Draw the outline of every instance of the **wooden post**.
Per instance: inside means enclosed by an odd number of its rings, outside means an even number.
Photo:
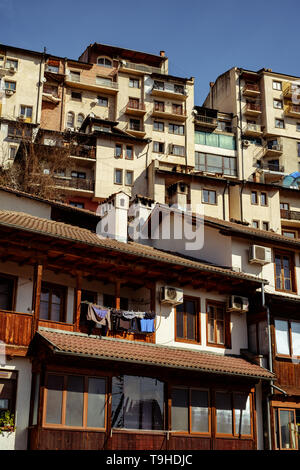
[[[34,268],[33,285],[33,289],[32,308],[33,312],[32,333],[32,337],[38,329],[38,325],[40,312],[40,306],[41,288],[42,280],[43,266],[41,262],[40,261],[35,264]]]
[[[120,289],[121,283],[118,279],[116,282],[115,280],[115,307],[116,309],[120,309]]]
[[[76,279],[75,298],[75,322],[74,320],[75,326],[75,331],[79,331],[80,322],[81,304],[81,300],[82,280],[82,273],[77,271],[76,275]]]

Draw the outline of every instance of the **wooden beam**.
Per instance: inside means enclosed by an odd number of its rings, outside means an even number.
[[[81,272],[77,272],[76,279],[75,298],[75,316],[74,320],[76,327],[76,331],[79,331],[80,320],[81,304],[81,296],[82,290],[81,292],[82,286],[82,274]]]
[[[115,283],[115,307],[116,309],[120,309],[120,288],[121,284],[119,280],[118,279]]]
[[[33,283],[33,291],[32,308],[33,312],[32,331],[32,336],[34,335],[38,328],[38,324],[40,312],[40,305],[41,289],[43,269],[43,264],[40,262],[35,264],[34,268]]]

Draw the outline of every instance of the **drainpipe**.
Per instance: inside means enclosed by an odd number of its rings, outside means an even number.
[[[240,204],[241,218],[241,222],[244,222],[243,217],[243,205],[242,196],[244,188],[245,183],[244,179],[242,182],[242,186],[240,192]]]
[[[244,153],[242,141],[242,99],[241,84],[241,80],[240,76],[241,76],[242,69],[239,69],[239,76],[238,80],[239,88],[239,126],[236,126],[239,128],[240,132],[240,140],[241,150],[242,170],[242,180],[244,180]]]
[[[38,88],[37,101],[36,118],[36,124],[38,124],[38,113],[39,109],[40,93],[40,89],[42,85],[41,79],[42,65],[42,64],[45,60],[46,49],[44,46],[44,50],[40,61],[39,70],[39,75]]]
[[[227,190],[229,186],[229,182],[230,181],[226,180],[226,186],[224,188],[223,195],[222,193],[223,207],[223,220],[226,220],[225,202],[225,196],[226,188]]]

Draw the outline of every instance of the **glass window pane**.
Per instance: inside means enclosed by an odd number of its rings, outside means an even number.
[[[206,133],[204,132],[196,131],[195,134],[195,142],[196,144],[200,144],[205,145],[206,143]]]
[[[280,423],[281,445],[281,449],[295,449],[296,447],[295,425],[294,416],[294,411],[284,410],[280,410]]]
[[[67,389],[66,412],[66,420],[65,424],[68,426],[83,426],[83,400],[84,382],[84,378],[79,376],[68,376],[67,383]]]
[[[64,378],[62,376],[48,375],[47,394],[47,406],[46,419],[46,423],[53,424],[61,424],[62,410],[62,395]]]
[[[275,327],[276,345],[276,349],[278,354],[281,354],[290,355],[289,340],[288,326],[288,322],[284,320],[275,320]]]
[[[32,421],[32,425],[36,425],[37,424],[38,410],[39,394],[40,378],[40,374],[36,374],[35,376],[35,380],[34,399],[33,410]]]
[[[106,383],[105,379],[99,378],[88,378],[88,402],[87,425],[88,427],[105,428],[105,403]]]
[[[176,306],[176,336],[180,338],[184,338],[184,315],[183,311],[184,307],[184,304],[179,304],[181,305]]]
[[[189,427],[189,419],[188,414],[189,416],[188,401],[189,401],[188,394],[189,394],[188,389],[172,389],[172,412],[171,416],[172,424],[172,430],[181,431],[188,431]]]
[[[201,432],[205,433],[209,432],[209,412],[208,393],[207,391],[195,390],[191,390],[191,416],[192,422],[191,427],[193,432]]]
[[[269,341],[268,336],[268,328],[266,320],[261,322],[259,322],[258,327],[258,332],[259,350],[259,354],[264,354],[264,355],[268,354],[268,345]]]
[[[195,340],[197,339],[196,328],[196,305],[194,301],[190,301],[186,300],[184,303],[185,307],[187,323],[187,339]]]
[[[300,322],[291,322],[291,326],[292,346],[292,353],[293,355],[300,356]]]
[[[244,435],[244,434],[249,435],[251,434],[251,424],[250,401],[250,397],[245,394],[234,394],[234,398],[235,420],[235,434]]]
[[[256,328],[256,324],[252,324],[248,326],[248,335],[249,347],[250,351],[256,354],[257,354],[257,345]]]
[[[231,398],[230,394],[225,393],[221,392],[216,392],[216,413],[217,429],[217,433],[224,434],[232,434],[232,415]]]
[[[207,133],[206,136],[206,145],[212,146],[214,147],[218,147],[219,145],[219,138],[218,134],[211,133]]]

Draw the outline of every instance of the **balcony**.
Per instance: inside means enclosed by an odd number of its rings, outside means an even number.
[[[247,115],[251,116],[256,117],[261,115],[261,108],[259,104],[253,103],[247,103],[245,107],[244,108],[244,114]]]
[[[118,92],[118,83],[111,80],[107,78],[101,77],[85,77],[80,75],[76,76],[71,74],[67,75],[65,80],[65,84],[73,88],[77,88],[81,90],[88,90],[96,92],[103,92],[109,94],[116,95]]]
[[[185,101],[187,97],[186,88],[182,85],[180,85],[165,83],[162,82],[162,84],[156,84],[154,83],[151,93],[152,96],[157,96],[167,98],[171,98],[176,100]]]
[[[300,211],[296,211],[290,210],[280,209],[281,218],[291,220],[300,221]]]
[[[243,95],[246,96],[256,97],[260,95],[260,92],[259,85],[255,83],[246,83],[242,91]]]
[[[286,107],[284,111],[285,115],[292,117],[298,118],[299,120],[300,116],[300,105],[295,105],[291,104]]]
[[[154,108],[152,111],[152,116],[156,118],[169,119],[183,122],[187,119],[186,112],[182,107],[165,106],[157,105],[154,102]]]
[[[218,127],[218,123],[217,118],[201,115],[195,115],[194,119],[194,123],[201,127],[208,129],[215,129]]]
[[[159,68],[150,66],[143,64],[139,64],[127,61],[120,61],[120,68],[123,69],[129,69],[130,71],[140,75],[156,73],[160,74],[164,74],[164,72]]]
[[[299,99],[300,92],[300,88],[299,84],[285,82],[283,85],[283,96],[286,98],[292,98],[293,96],[293,95]]]
[[[283,148],[282,144],[278,139],[277,143],[268,143],[266,147],[264,149],[264,156],[280,156],[283,152]]]
[[[95,185],[95,181],[90,179],[79,178],[59,177],[55,177],[54,180],[56,184],[56,186],[61,187],[65,189],[72,190],[77,190],[81,192],[84,191],[94,192]]]
[[[57,104],[61,101],[61,98],[59,98],[58,91],[57,87],[49,85],[44,85],[43,88],[42,97],[43,101],[47,101],[52,103]]]
[[[284,174],[284,167],[279,165],[280,164],[272,163],[265,162],[260,164],[259,170],[262,170],[262,172],[273,173],[277,173]]]
[[[261,125],[256,124],[248,123],[243,130],[243,134],[247,136],[261,136],[262,134],[262,130]]]
[[[143,138],[146,134],[145,127],[143,123],[135,123],[129,122],[131,123],[128,123],[125,129],[127,132],[135,136],[136,137]]]
[[[70,157],[78,160],[91,161],[94,163],[96,159],[96,148],[94,147],[89,146],[85,145],[76,145],[78,146],[74,146],[70,147]]]
[[[129,100],[129,101],[126,107],[125,114],[140,116],[141,116],[145,115],[146,111],[145,104],[134,100]]]

